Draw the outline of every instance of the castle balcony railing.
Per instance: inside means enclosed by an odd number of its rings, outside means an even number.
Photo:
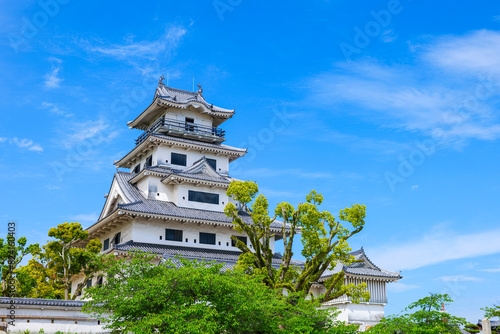
[[[217,127],[211,127],[195,124],[191,122],[181,122],[174,120],[168,119],[163,116],[155,121],[151,126],[136,139],[136,145],[140,144],[151,134],[156,133],[185,138],[214,143],[220,143],[225,140],[225,131]]]

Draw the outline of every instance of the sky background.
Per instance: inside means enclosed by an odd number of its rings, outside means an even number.
[[[44,1],[0,1],[0,182],[0,219],[4,227],[0,236],[4,237],[8,221],[16,221],[18,234],[26,236],[29,242],[46,243],[48,229],[66,221],[79,221],[85,228],[96,222],[115,171],[113,163],[133,148],[138,132],[125,126],[151,103],[160,74],[167,76],[169,86],[192,91],[194,83],[202,83],[206,100],[216,105],[237,110],[234,118],[223,124],[228,145],[248,148],[249,153],[231,165],[231,177],[255,180],[273,205],[284,200],[297,205],[312,188],[325,196],[323,208],[335,213],[354,202],[367,205],[366,228],[350,242],[354,250],[362,246],[376,265],[403,273],[401,282],[389,285],[387,314],[399,313],[406,305],[430,293],[448,293],[456,301],[446,309],[475,323],[483,314],[480,308],[500,302],[500,173],[500,111],[500,3],[492,1],[366,1],[322,0],[277,2],[229,0],[203,1],[152,1],[109,3],[93,1],[48,0]]]

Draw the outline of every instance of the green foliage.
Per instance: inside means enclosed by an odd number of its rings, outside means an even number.
[[[74,243],[81,240],[85,240],[88,236],[88,232],[84,231],[79,223],[63,223],[49,230],[48,236],[56,239],[47,243],[42,249],[37,245],[32,251],[33,257],[26,266],[20,267],[17,271],[17,275],[19,282],[19,294],[26,297],[39,298],[70,299],[69,293],[71,286],[70,279],[75,275],[84,274],[84,282],[95,274],[99,269],[102,264],[101,257],[99,255],[102,245],[98,239],[91,240],[85,248],[76,247]],[[83,288],[83,283],[74,289],[77,291],[72,295],[73,300]]]
[[[480,331],[480,327],[474,324],[468,324],[464,326],[464,330],[469,333],[473,334],[475,333],[479,333]]]
[[[262,283],[262,278],[248,275],[241,271],[235,270],[222,271],[222,264],[184,260],[180,258],[157,265],[153,263],[155,257],[137,252],[129,260],[117,259],[110,259],[103,270],[108,274],[102,286],[97,286],[86,290],[86,297],[91,299],[84,307],[84,311],[103,321],[110,331],[133,333],[263,333],[353,333],[346,331],[335,331],[330,319],[330,311],[317,309],[318,302],[290,295],[297,302],[293,305],[284,297]]]
[[[464,318],[457,317],[440,311],[443,304],[446,305],[453,301],[447,294],[431,294],[431,296],[423,298],[409,305],[404,311],[414,311],[412,312],[397,316],[390,316],[385,318],[377,325],[369,329],[366,333],[379,334],[404,334],[461,334],[460,326],[468,324]]]
[[[9,270],[9,260],[12,256],[14,260],[13,262],[14,272],[20,263],[26,255],[34,253],[39,248],[39,244],[35,244],[27,246],[27,241],[26,237],[21,237],[14,242],[15,246],[13,247],[9,244],[8,240],[13,237],[8,236],[6,240],[0,238],[0,265],[2,268],[2,275],[1,279],[2,283],[2,296],[8,296],[9,292],[5,283],[13,274],[13,272]]]
[[[481,310],[485,311],[485,313],[484,317],[489,319],[497,317],[500,317],[500,305],[494,305],[493,307],[489,307],[481,308]]]
[[[268,201],[262,194],[258,195],[258,187],[256,183],[249,181],[242,182],[234,180],[229,186],[227,194],[235,200],[242,203],[241,211],[232,203],[228,203],[225,207],[225,214],[233,219],[234,228],[241,233],[245,232],[249,239],[252,249],[234,237],[237,246],[243,253],[238,260],[238,267],[248,273],[261,277],[266,285],[279,291],[285,288],[291,293],[297,293],[303,296],[308,294],[313,282],[317,282],[326,270],[332,270],[339,262],[349,266],[355,259],[349,254],[350,249],[347,240],[361,231],[365,223],[365,206],[357,204],[339,211],[339,220],[337,221],[330,212],[318,209],[324,199],[322,195],[313,190],[306,198],[306,202],[299,204],[296,209],[291,203],[283,202],[277,205],[272,219],[269,215]],[[328,301],[347,294],[355,302],[369,300],[370,296],[365,283],[356,286],[355,284],[344,285],[344,272],[339,272],[325,281],[326,293],[318,298],[320,302]],[[272,229],[271,225],[276,219],[285,222],[280,232],[283,237],[284,248],[283,261],[278,270],[271,266],[273,254],[269,244],[277,231]],[[302,254],[306,259],[305,267],[301,269],[291,265],[293,244],[295,235],[301,232]],[[241,216],[242,211],[250,215],[253,224],[248,224]],[[345,221],[346,227],[340,223]]]

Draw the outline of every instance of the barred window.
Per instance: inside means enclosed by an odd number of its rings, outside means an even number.
[[[171,164],[183,166],[186,166],[187,162],[187,157],[185,154],[171,153]]]
[[[152,165],[152,160],[153,158],[151,154],[149,157],[148,156],[145,163],[145,167],[151,167]]]
[[[207,158],[206,160],[209,165],[215,170],[217,170],[217,163],[216,159],[211,159]]]
[[[209,193],[189,190],[188,193],[188,200],[191,201],[204,203],[215,204],[219,204],[219,194]]]
[[[201,232],[199,233],[200,243],[203,244],[208,244],[215,245],[216,243],[216,234],[210,233],[205,233]]]
[[[237,239],[241,241],[246,245],[247,245],[247,237],[243,236],[233,236]],[[231,245],[232,247],[236,247],[236,241],[231,238]]]
[[[175,241],[182,242],[183,235],[183,231],[181,230],[170,229],[166,229],[165,240]]]
[[[103,251],[107,250],[108,248],[109,250],[109,238],[105,240],[104,239],[103,246]]]

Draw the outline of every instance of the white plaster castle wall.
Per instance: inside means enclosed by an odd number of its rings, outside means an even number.
[[[184,223],[184,224],[175,221],[163,220],[159,220],[135,219],[132,226],[132,240],[135,242],[152,243],[162,245],[168,245],[222,250],[239,251],[236,247],[231,247],[231,236],[245,235],[237,232],[231,227],[225,227],[203,224]],[[165,240],[165,228],[183,230],[183,238],[182,242]],[[199,232],[212,233],[216,233],[216,245],[199,244]],[[271,248],[274,250],[274,243]],[[160,236],[162,237],[160,241]]]
[[[226,194],[226,189],[218,188],[213,188],[206,186],[197,186],[193,184],[182,184],[177,186],[178,196],[178,200],[177,205],[183,207],[199,209],[212,211],[216,211],[223,212],[225,206],[228,202],[228,197]],[[219,195],[219,204],[201,203],[188,200],[188,191],[190,190],[211,193]]]
[[[350,324],[356,324],[360,325],[360,331],[366,331],[367,327],[376,325],[384,316],[384,304],[361,303],[357,304],[348,302],[344,303],[320,307],[323,309],[332,308],[334,307],[341,311],[337,319],[346,322]]]
[[[206,186],[199,186],[189,183],[178,185],[172,185],[161,183],[162,177],[150,175],[140,180],[136,185],[144,197],[158,200],[169,201],[179,206],[184,207],[200,209],[212,211],[217,211],[222,212],[225,206],[229,201],[225,188],[214,188]],[[188,200],[188,190],[200,191],[210,193],[219,194],[219,204],[214,204],[194,202]],[[156,189],[156,192],[150,193],[150,189]]]
[[[104,243],[104,240],[108,239],[109,237],[110,241],[110,249],[111,247],[111,239],[117,234],[115,233],[121,232],[121,239],[120,243],[127,242],[125,241],[133,240],[133,226],[132,222],[125,222],[121,225],[118,225],[110,231],[108,231],[100,236],[99,237],[101,243]]]
[[[81,312],[79,307],[47,306],[33,305],[17,305],[15,316],[16,314],[15,326],[8,326],[8,333],[19,333],[28,330],[32,333],[39,333],[39,329],[43,329],[45,334],[53,333],[60,331],[64,333],[109,333],[103,329],[103,325],[99,324],[97,320],[92,319],[87,315]],[[2,308],[0,315],[2,318],[6,317],[6,309]]]
[[[193,118],[194,120],[194,124],[197,125],[212,127],[212,117],[206,114],[202,114],[198,111],[187,109],[168,108],[165,114],[166,118],[180,122],[184,122],[186,117]],[[201,106],[200,109],[201,111]]]
[[[164,145],[159,145],[155,150],[156,160],[158,164],[168,165],[176,169],[184,169],[188,168],[193,165],[193,163],[200,159],[204,156],[210,159],[215,159],[217,162],[217,172],[223,174],[228,174],[229,170],[229,158],[226,156],[218,156],[212,153],[208,152],[204,152],[192,150],[188,151],[182,148],[176,147],[172,148]],[[170,165],[171,161],[171,152],[175,153],[188,155],[187,156],[186,166]],[[145,158],[141,160],[141,166],[145,165],[144,164]]]

